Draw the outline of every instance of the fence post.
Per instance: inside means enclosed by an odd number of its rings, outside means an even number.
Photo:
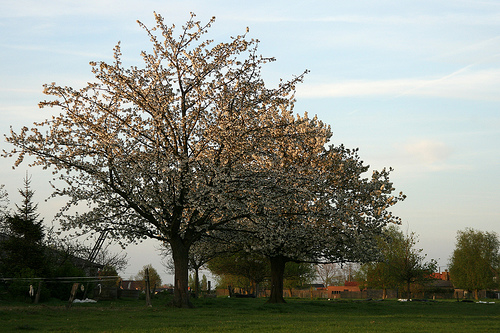
[[[42,282],[44,281],[40,280],[38,286],[37,292],[35,297],[34,304],[38,304],[40,297],[42,285]]]
[[[72,288],[69,300],[67,305],[66,306],[67,310],[68,309],[72,306],[72,304],[76,295],[76,293],[78,289],[79,283],[74,283],[72,287]]]
[[[145,270],[145,286],[146,292],[145,290],[146,296],[146,304],[149,308],[150,307],[152,306],[151,301],[150,287],[149,274],[149,270],[147,267]]]

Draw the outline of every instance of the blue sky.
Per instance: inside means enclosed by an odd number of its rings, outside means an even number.
[[[360,157],[373,168],[394,167],[393,178],[396,189],[409,197],[393,210],[403,219],[403,229],[416,232],[420,239],[419,246],[444,269],[454,247],[456,232],[467,227],[500,233],[500,214],[497,208],[500,197],[500,10],[499,1],[330,1],[146,1],[65,1],[0,1],[0,132],[7,133],[11,124],[15,129],[50,116],[50,110],[38,109],[37,103],[44,98],[41,84],[53,82],[79,88],[92,78],[89,61],[111,61],[114,44],[121,40],[124,59],[131,64],[140,65],[140,50],[149,50],[148,38],[135,21],[140,20],[150,26],[154,23],[153,11],[161,13],[167,23],[183,24],[193,11],[203,23],[215,15],[217,19],[209,35],[217,41],[224,41],[250,28],[249,37],[260,39],[260,54],[277,57],[277,61],[264,67],[264,76],[269,86],[310,69],[304,83],[298,87],[296,112],[314,114],[333,127],[333,143],[359,148]],[[60,199],[43,200],[50,194],[50,172],[39,169],[29,169],[41,212],[48,226],[61,203]],[[126,248],[132,260],[123,277],[134,276],[143,265],[151,262],[159,271],[163,270],[151,243]],[[21,187],[27,165],[12,171],[13,160],[0,159],[0,184],[5,184],[12,203],[18,202],[17,188]],[[11,148],[2,140],[1,149]]]

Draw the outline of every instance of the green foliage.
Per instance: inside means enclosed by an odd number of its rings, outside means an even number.
[[[33,202],[34,191],[30,187],[31,179],[26,175],[23,188],[19,190],[22,200],[20,205],[16,205],[17,209],[15,213],[5,218],[2,222],[2,229],[8,237],[1,242],[0,249],[2,255],[0,265],[0,271],[4,278],[12,278],[5,286],[11,297],[26,300],[31,300],[35,297],[29,297],[28,293],[31,285],[35,291],[39,286],[39,281],[43,281],[40,294],[40,301],[48,300],[50,296],[66,301],[69,297],[73,281],[60,280],[61,277],[81,277],[85,275],[84,271],[72,263],[72,254],[66,253],[63,248],[47,245],[42,219],[38,221],[39,215],[37,211],[38,205]]]
[[[70,296],[72,285],[75,282],[84,282],[77,279],[79,277],[85,276],[85,272],[80,268],[76,267],[71,261],[66,261],[56,266],[52,267],[51,275],[52,279],[49,277],[47,284],[47,288],[49,288],[51,297],[53,297],[62,300],[68,300]],[[75,277],[74,281],[63,281],[56,279],[60,277]]]
[[[207,278],[205,274],[203,274],[201,282],[201,291],[207,291],[208,289],[208,282]]]
[[[16,204],[17,211],[18,209],[18,214],[23,220],[28,221],[36,221],[40,215],[36,212],[39,205],[32,201],[34,192],[30,187],[31,179],[27,174],[24,180],[24,188],[18,190],[22,197],[23,198],[21,207]]]
[[[229,284],[234,288],[241,288],[247,290],[251,289],[265,280],[266,276],[269,276],[270,267],[267,259],[263,256],[254,253],[240,252],[232,254],[222,255],[213,259],[208,262],[207,267],[213,274],[219,276],[218,283],[218,287],[226,289]]]
[[[283,284],[285,289],[298,289],[303,287],[304,285],[309,284],[314,280],[316,274],[314,265],[312,264],[302,263],[288,262],[285,264],[284,279]]]
[[[477,290],[498,288],[499,284],[500,258],[500,242],[497,234],[493,232],[484,232],[472,229],[457,232],[457,240],[455,249],[450,259],[450,277],[456,288],[465,289],[471,291],[475,290],[477,298]]]
[[[270,277],[270,264],[268,258],[259,254],[243,252],[239,252],[233,254],[216,257],[210,261],[207,266],[211,273],[219,277],[217,287],[225,289],[229,286],[251,292],[255,292],[258,285],[268,282]],[[299,288],[306,284],[310,283],[315,277],[315,269],[313,265],[304,263],[287,262],[285,266],[284,277],[284,288],[291,289]]]
[[[44,233],[42,221],[37,219],[39,215],[36,213],[37,205],[32,203],[32,198],[34,193],[30,188],[30,180],[27,176],[24,180],[24,189],[19,189],[22,199],[22,203],[20,206],[16,205],[17,209],[16,213],[3,219],[2,224],[2,228],[8,237],[0,243],[0,250],[2,254],[0,265],[0,271],[3,276],[8,278],[17,277],[21,278],[40,277],[44,276],[47,272],[47,267],[45,257],[45,248],[43,244],[44,237]],[[18,290],[17,287],[11,290]]]
[[[30,297],[30,285],[34,285],[36,282],[36,276],[33,270],[28,268],[24,268],[11,277],[14,279],[8,284],[8,291],[11,297],[15,299],[23,301],[27,300],[31,300]]]
[[[6,217],[6,226],[9,231],[9,237],[2,242],[0,246],[3,253],[1,267],[2,274],[6,277],[11,277],[18,274],[24,269],[30,269],[40,276],[46,271],[44,256],[44,247],[42,243],[43,237],[43,233],[41,223],[31,220],[25,220],[19,215]]]
[[[234,289],[238,289],[250,292],[252,291],[252,283],[249,279],[242,276],[229,274],[225,274],[221,275],[215,275],[216,283],[216,289],[227,289],[230,287]]]
[[[407,235],[403,234],[397,227],[391,226],[386,229],[384,236],[380,238],[378,242],[382,257],[381,261],[363,265],[361,274],[365,276],[366,279],[364,284],[368,287],[384,289],[391,288],[401,288],[406,290],[407,297],[410,298],[412,284],[421,285],[430,280],[432,273],[436,270],[436,265],[435,261],[425,262],[425,256],[421,254],[422,250],[414,247],[417,243],[417,238],[415,234],[411,233]]]
[[[193,274],[189,274],[188,279],[188,285],[191,290],[195,290],[195,276],[194,278]]]
[[[144,291],[145,289],[146,277],[146,269],[148,269],[149,273],[149,282],[150,288],[158,287],[161,286],[162,281],[160,276],[156,270],[157,269],[153,268],[151,264],[150,264],[143,266],[143,267],[138,273],[136,277],[137,282],[138,281],[142,281],[142,287]]]

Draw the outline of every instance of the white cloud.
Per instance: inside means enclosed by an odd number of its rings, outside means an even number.
[[[427,139],[423,139],[413,142],[407,143],[404,147],[405,152],[412,156],[416,160],[421,163],[426,164],[435,164],[446,161],[450,156],[453,150],[444,143],[439,141],[435,141]]]

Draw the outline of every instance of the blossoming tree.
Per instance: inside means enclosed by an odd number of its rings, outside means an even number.
[[[173,306],[190,307],[188,291],[188,253],[192,244],[209,231],[221,228],[228,223],[247,216],[259,190],[254,171],[250,166],[255,165],[255,154],[272,149],[276,142],[284,139],[282,129],[303,121],[292,116],[295,85],[302,80],[303,74],[270,89],[265,86],[260,74],[260,66],[275,59],[257,56],[258,40],[248,40],[246,34],[232,38],[230,42],[216,44],[205,36],[215,19],[203,26],[192,17],[181,29],[166,25],[162,17],[155,13],[156,25],[150,29],[141,23],[152,43],[152,52],[141,52],[144,66],[124,66],[119,42],[114,51],[114,63],[90,62],[96,80],[79,89],[53,84],[45,85],[43,92],[54,99],[41,102],[39,107],[55,107],[61,112],[44,121],[11,133],[6,139],[16,148],[4,152],[3,156],[17,156],[16,167],[28,154],[35,158],[32,164],[52,169],[60,181],[53,195],[69,196],[69,201],[59,214],[64,228],[80,228],[83,232],[108,230],[109,234],[124,242],[152,238],[170,244],[175,266],[175,288]],[[87,203],[89,209],[70,215],[68,209],[82,202]],[[292,136],[306,133],[287,133]]]
[[[363,174],[369,169],[359,158],[356,150],[347,149],[343,146],[330,146],[325,150],[324,145],[329,137],[329,130],[314,119],[295,127],[298,132],[308,124],[309,141],[288,141],[272,151],[272,158],[265,157],[269,164],[266,168],[270,170],[276,170],[272,177],[266,178],[266,184],[261,191],[265,199],[256,203],[256,213],[250,217],[248,223],[239,223],[240,228],[246,232],[241,234],[243,238],[247,238],[247,251],[255,251],[268,257],[271,264],[271,288],[270,303],[283,303],[283,274],[285,265],[288,261],[311,263],[365,262],[373,260],[377,257],[376,237],[382,233],[383,227],[390,223],[398,223],[399,219],[391,214],[389,208],[405,198],[404,194],[393,195],[394,188],[389,178],[390,170],[373,171],[371,178],[363,178]],[[311,135],[316,128],[316,135]]]

